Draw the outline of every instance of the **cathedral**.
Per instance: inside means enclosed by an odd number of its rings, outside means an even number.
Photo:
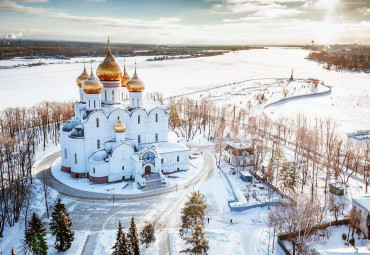
[[[189,169],[189,162],[190,150],[182,144],[168,141],[168,111],[166,106],[157,101],[150,99],[143,100],[143,94],[145,87],[143,81],[139,79],[135,65],[135,70],[132,78],[128,75],[125,64],[123,69],[115,60],[111,52],[108,39],[108,51],[106,57],[96,70],[96,77],[92,70],[89,76],[85,66],[83,71],[76,81],[79,88],[80,101],[74,104],[75,116],[68,120],[61,128],[61,150],[62,154],[61,171],[67,172],[74,178],[86,178],[95,183],[103,183],[127,180],[133,180],[143,189],[155,180],[163,186],[166,182],[165,174]]]

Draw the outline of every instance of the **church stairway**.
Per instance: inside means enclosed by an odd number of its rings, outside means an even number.
[[[153,173],[149,174],[145,174],[141,176],[146,179],[146,186],[143,190],[149,191],[147,190],[153,190],[165,187],[166,185],[161,183],[160,175],[156,173]]]

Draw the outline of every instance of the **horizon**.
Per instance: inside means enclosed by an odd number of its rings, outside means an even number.
[[[250,0],[179,0],[173,1],[165,0],[136,1],[100,0],[68,1],[44,0],[0,0],[1,25],[0,32],[3,37],[16,39],[88,42],[105,42],[109,34],[112,43],[139,44],[183,45],[308,45],[313,41],[318,45],[337,44],[370,44],[370,2],[365,0],[307,0],[264,0],[260,1]]]

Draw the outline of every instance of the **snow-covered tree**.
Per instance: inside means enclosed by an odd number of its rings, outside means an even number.
[[[115,250],[112,253],[112,255],[131,255],[131,253],[127,238],[126,239],[126,234],[124,233],[121,221],[119,221],[118,232],[117,231],[116,241],[113,247],[111,247]]]
[[[205,215],[205,209],[207,208],[207,204],[206,204],[204,195],[203,195],[198,192],[193,192],[190,196],[184,207],[181,212],[181,222],[182,222],[180,230],[180,235],[183,236],[185,232],[195,226],[196,219],[202,222],[203,222]]]
[[[185,237],[186,244],[190,245],[191,247],[184,250],[183,252],[188,252],[192,254],[207,254],[208,248],[209,250],[208,242],[205,235],[204,226],[203,222],[198,219],[196,219],[194,227],[191,230],[191,236],[187,237]]]
[[[128,234],[128,238],[130,243],[130,248],[133,255],[140,255],[140,251],[139,242],[136,225],[135,222],[134,216],[132,216],[131,222]]]
[[[66,209],[64,204],[63,203],[62,204],[60,199],[59,198],[57,203],[54,207],[52,214],[52,219],[50,225],[50,229],[52,233],[56,238],[54,247],[59,251],[64,251],[68,250],[71,246],[74,239],[74,233],[71,228],[72,224],[72,220],[70,218],[69,214]]]
[[[146,245],[147,248],[148,246],[148,245],[156,240],[155,235],[155,228],[154,223],[148,222],[146,222],[145,225],[140,234],[141,240],[142,243]]]
[[[26,244],[29,248],[31,247],[31,243],[34,236],[43,235],[45,235],[45,229],[40,219],[36,214],[37,213],[33,213],[31,219],[28,221],[27,228],[25,231],[25,240]]]

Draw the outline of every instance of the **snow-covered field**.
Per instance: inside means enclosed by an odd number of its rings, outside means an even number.
[[[332,86],[333,90],[331,95],[294,100],[281,104],[269,109],[269,112],[275,112],[270,117],[277,117],[283,115],[291,116],[300,112],[312,117],[318,116],[323,117],[331,117],[337,122],[339,130],[344,133],[351,132],[361,129],[368,129],[370,121],[368,104],[370,91],[370,74],[354,72],[329,71],[324,69],[316,63],[305,59],[309,52],[305,50],[288,48],[269,48],[271,49],[240,51],[218,56],[192,59],[161,61],[145,61],[147,57],[126,58],[128,72],[133,73],[134,58],[137,62],[139,76],[146,83],[146,91],[159,91],[167,95],[172,95],[247,79],[256,78],[288,78],[293,67],[295,78],[317,78]],[[44,100],[65,100],[78,98],[78,91],[75,80],[82,70],[81,62],[83,58],[69,60],[49,60],[44,62],[52,62],[57,63],[43,66],[14,68],[10,69],[0,69],[0,109],[12,106],[28,106]],[[32,60],[14,60],[0,61],[0,66],[9,66]],[[93,63],[94,70],[103,58],[96,58],[97,62]],[[123,58],[117,58],[118,62],[123,63]]]
[[[346,241],[342,239],[342,234],[348,234],[348,225],[342,225],[340,226],[333,226],[329,227],[324,231],[318,232],[322,235],[319,239],[317,235],[311,235],[307,243],[309,246],[322,254],[328,255],[361,254],[370,254],[370,250],[367,249],[368,240],[364,238],[362,234],[359,237],[357,233],[354,234],[355,242],[355,247],[350,245],[346,245]],[[292,246],[291,243],[285,240],[284,243],[289,250]]]

